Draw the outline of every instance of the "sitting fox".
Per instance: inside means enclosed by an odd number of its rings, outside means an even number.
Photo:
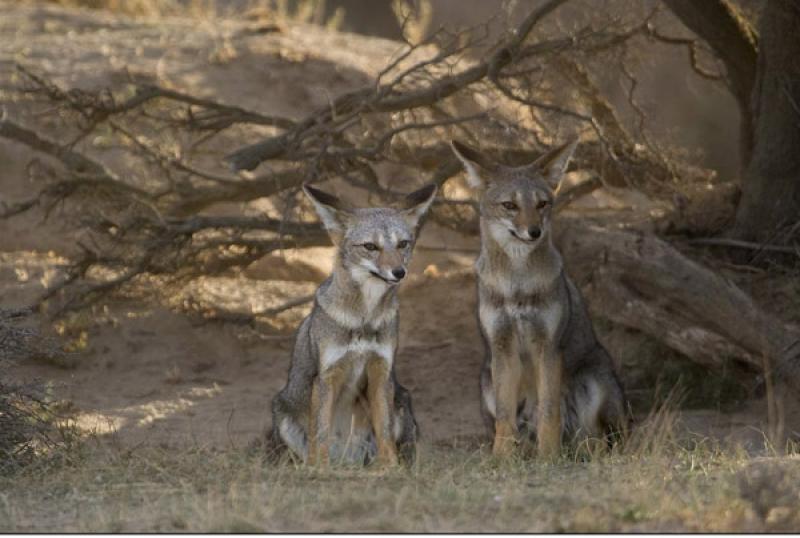
[[[564,271],[561,256],[552,243],[550,228],[555,195],[578,140],[549,151],[529,166],[507,167],[494,162],[477,151],[455,141],[451,146],[466,168],[468,181],[472,187],[482,189],[480,208],[481,250],[476,263],[479,299],[479,324],[488,351],[480,377],[482,413],[493,436],[493,453],[502,457],[511,451],[520,432],[535,438],[539,455],[548,459],[559,455],[562,438],[580,440],[603,435],[625,427],[626,421],[624,394],[610,356],[596,338],[580,293]]]
[[[307,463],[327,466],[331,461],[353,464],[375,463],[381,466],[392,466],[398,464],[398,453],[407,461],[413,460],[418,432],[409,393],[396,379],[394,363],[398,342],[398,312],[397,285],[407,275],[407,268],[422,221],[436,194],[436,185],[428,185],[408,195],[402,209],[378,208],[350,209],[333,196],[305,184],[304,191],[312,202],[337,249],[334,273],[317,290],[312,311],[298,329],[286,385],[272,400],[272,439],[289,448],[294,455]]]

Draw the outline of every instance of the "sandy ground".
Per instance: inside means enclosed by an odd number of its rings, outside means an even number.
[[[202,322],[160,306],[119,303],[105,306],[70,328],[71,334],[85,331],[86,348],[64,367],[41,363],[19,365],[14,374],[24,379],[39,378],[52,383],[52,391],[75,415],[79,427],[128,442],[172,442],[222,445],[247,443],[260,434],[268,423],[269,400],[285,381],[294,327],[309,308],[296,308],[281,317],[281,331]],[[47,73],[61,84],[91,89],[121,83],[129,75],[273,114],[297,117],[325,103],[333,95],[365,83],[401,45],[389,41],[325,32],[313,27],[296,27],[256,34],[249,33],[257,22],[160,21],[158,31],[150,21],[126,19],[102,13],[45,6],[19,6],[3,1],[4,18],[0,22],[0,70],[5,84],[14,80],[14,60]],[[465,406],[461,394],[476,394],[480,356],[473,307],[474,293],[469,271],[437,278],[420,275],[431,262],[450,269],[468,266],[470,256],[420,253],[412,266],[416,276],[403,288],[403,342],[398,362],[400,380],[412,391],[421,427],[432,440],[480,432],[477,399]],[[245,312],[311,293],[330,269],[331,248],[320,248],[300,255],[270,256],[250,266],[241,277],[208,279],[187,287],[185,295],[203,304]],[[6,307],[26,304],[59,275],[58,268],[75,249],[67,227],[57,218],[45,221],[41,213],[35,212],[0,223],[0,295]],[[0,140],[0,192],[4,201],[20,200],[31,193],[24,166],[33,155],[24,148]],[[431,231],[422,240],[433,247],[442,244],[442,235]],[[11,107],[15,118],[27,118],[27,109]]]
[[[19,364],[13,374],[23,379],[40,378],[52,384],[52,392],[73,413],[79,427],[128,444],[149,443],[242,446],[260,435],[269,422],[269,401],[285,381],[291,344],[291,330],[308,310],[301,306],[281,316],[280,329],[204,322],[162,306],[120,302],[103,306],[82,320],[85,348],[66,368],[44,363]],[[330,33],[309,27],[285,28],[278,32],[252,33],[250,23],[215,23],[169,20],[156,27],[150,22],[75,10],[23,6],[0,1],[0,80],[5,87],[13,76],[14,60],[47,72],[62,84],[91,88],[121,83],[127,76],[148,79],[268,113],[297,117],[327,102],[331,96],[366,82],[398,48],[398,44],[383,40]],[[475,315],[475,295],[470,253],[422,251],[417,252],[410,280],[401,287],[401,346],[397,363],[399,380],[410,389],[423,436],[431,442],[475,437],[483,433],[478,404],[478,375],[482,352]],[[44,222],[38,212],[0,223],[0,295],[4,307],[23,305],[57,276],[59,266],[74,250],[74,242],[57,218]],[[331,250],[323,248],[284,259],[272,256],[255,264],[240,276],[207,280],[184,290],[185,294],[210,304],[226,302],[229,309],[245,311],[311,292],[329,269]],[[709,411],[685,415],[690,430],[754,441],[763,425],[758,403],[734,416]],[[18,146],[0,140],[0,198],[15,201],[31,193],[24,166],[32,155]],[[449,236],[431,226],[422,236],[422,245],[477,248],[476,239]],[[15,117],[26,119],[26,111],[10,107]]]
[[[91,330],[88,350],[68,369],[39,364],[20,365],[16,373],[23,378],[39,377],[53,382],[55,394],[69,402],[81,429],[112,435],[127,442],[171,442],[221,446],[232,443],[238,447],[254,439],[269,423],[269,400],[284,384],[292,342],[291,333],[265,335],[258,331],[216,323],[193,325],[187,316],[161,309],[145,310],[115,306],[113,320]],[[415,410],[423,432],[430,441],[481,434],[477,395],[477,377],[481,359],[476,323],[473,316],[464,314],[473,311],[472,277],[466,273],[437,278],[420,276],[405,286],[402,295],[402,344],[397,361],[399,378],[413,393]],[[420,311],[419,302],[423,297],[427,304],[443,305],[436,310]]]
[[[52,383],[53,395],[63,400],[82,430],[112,437],[126,445],[144,443],[214,446],[242,446],[254,440],[269,424],[269,401],[285,382],[292,342],[291,328],[308,312],[308,307],[297,307],[282,317],[288,329],[281,331],[262,326],[251,328],[233,324],[201,321],[185,314],[134,303],[115,303],[87,322],[88,347],[65,368],[43,363],[19,364],[14,373],[21,379],[42,379]],[[401,345],[397,361],[399,379],[411,391],[417,418],[426,442],[473,441],[484,434],[479,412],[478,377],[483,354],[475,314],[474,278],[469,267],[432,276],[430,266],[426,275],[418,268],[401,289]],[[757,448],[763,443],[763,402],[755,401],[730,414],[712,410],[684,411],[683,420],[687,431]],[[0,266],[0,290],[37,288],[41,279],[35,260],[23,265],[21,253],[12,253],[2,260],[14,259],[16,270]],[[315,283],[280,282],[276,285],[293,286],[302,294],[312,290]],[[241,279],[226,283],[241,290],[254,289],[251,281]],[[627,346],[629,342],[604,335],[610,348]],[[21,274],[28,278],[29,286],[16,280]],[[623,371],[629,390],[631,382],[629,372]]]

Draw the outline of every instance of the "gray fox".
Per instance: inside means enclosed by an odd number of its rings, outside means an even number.
[[[520,434],[535,438],[540,457],[552,458],[560,453],[562,439],[569,438],[579,441],[604,435],[626,427],[625,398],[611,358],[596,337],[580,292],[565,272],[560,254],[552,243],[550,229],[555,195],[577,144],[576,140],[550,151],[531,164],[519,167],[503,166],[455,140],[451,146],[465,167],[469,185],[481,189],[480,206],[481,251],[476,263],[479,300],[479,323],[487,351],[480,378],[482,414],[493,437],[493,454],[508,455]]]
[[[365,464],[374,461],[382,467],[398,464],[398,453],[405,460],[413,460],[418,431],[409,393],[397,380],[394,365],[398,342],[398,311],[397,286],[404,278],[423,219],[437,193],[436,185],[428,185],[408,195],[402,208],[350,208],[336,197],[305,184],[304,192],[312,202],[337,249],[333,274],[318,288],[312,310],[298,328],[286,385],[272,400],[272,439],[308,464],[327,466],[331,461],[353,464]]]

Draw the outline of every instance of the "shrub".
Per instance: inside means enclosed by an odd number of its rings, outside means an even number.
[[[0,310],[0,473],[8,473],[31,461],[38,447],[51,444],[50,435],[54,430],[52,418],[42,385],[38,383],[18,383],[8,379],[8,369],[12,362],[29,359],[39,356],[55,356],[62,353],[56,343],[40,335],[36,330],[21,326],[21,321],[29,315],[29,311],[20,311]]]

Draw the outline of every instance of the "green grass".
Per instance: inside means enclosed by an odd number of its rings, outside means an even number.
[[[147,447],[126,450],[92,442],[70,452],[68,457],[46,458],[15,476],[0,479],[0,531],[75,532],[161,531],[228,532],[273,531],[674,531],[797,530],[800,526],[797,510],[800,469],[795,458],[750,458],[740,452],[724,452],[696,443],[693,448],[671,448],[648,454],[642,452],[606,455],[589,462],[561,461],[552,465],[521,457],[499,463],[483,449],[421,446],[419,459],[411,468],[379,474],[367,469],[342,468],[322,471],[285,462],[271,464],[257,452],[235,449],[221,451],[207,449],[177,450]]]

